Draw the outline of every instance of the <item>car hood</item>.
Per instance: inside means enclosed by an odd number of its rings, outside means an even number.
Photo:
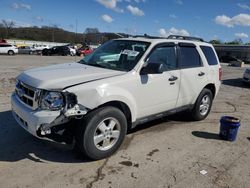
[[[92,81],[98,80],[111,77],[121,75],[126,73],[124,72],[118,71],[90,66],[78,63],[65,63],[67,64],[62,64],[49,66],[40,68],[31,69],[24,72],[17,77],[18,80],[30,86],[37,88],[49,90],[60,90],[70,86]]]

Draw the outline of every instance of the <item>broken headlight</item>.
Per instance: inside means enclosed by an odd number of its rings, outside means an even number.
[[[40,105],[43,110],[49,110],[53,111],[60,110],[64,107],[64,100],[63,96],[60,92],[50,91],[46,91],[43,96],[41,101],[41,105]]]

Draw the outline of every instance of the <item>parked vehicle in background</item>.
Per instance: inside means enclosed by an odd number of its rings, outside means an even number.
[[[31,54],[29,55],[34,54],[36,53],[36,49],[29,46],[21,46],[19,47],[18,48],[18,53],[21,54]]]
[[[76,48],[75,50],[74,46],[68,46],[69,50],[70,50],[70,54],[71,56],[75,56],[76,54]]]
[[[6,43],[8,42],[4,39],[0,39],[0,43]]]
[[[91,54],[94,50],[88,46],[80,48],[76,51],[78,52],[75,54],[79,56],[83,55],[85,55],[83,56]]]
[[[54,46],[54,47],[47,49],[43,49],[42,51],[42,55],[48,56],[55,55],[59,55],[64,56],[71,55],[71,53],[69,47],[65,46]]]
[[[37,51],[42,51],[44,49],[49,49],[49,46],[47,45],[38,44],[34,44],[32,47]]]
[[[92,159],[101,159],[109,156],[118,150],[124,139],[128,129],[154,119],[182,111],[186,111],[195,122],[207,118],[220,86],[222,73],[214,47],[201,39],[193,37],[173,36],[166,38],[144,36],[131,38],[125,38],[108,41],[93,52],[78,62],[55,65],[26,71],[17,77],[16,89],[11,98],[13,114],[17,122],[26,130],[36,137],[53,139],[57,141],[69,143],[76,143],[76,148],[84,155]]]
[[[247,68],[244,73],[243,78],[244,83],[250,84],[250,68]]]
[[[15,46],[10,44],[4,43],[0,43],[0,54],[1,54],[16,55],[14,54],[18,53],[18,48]]]

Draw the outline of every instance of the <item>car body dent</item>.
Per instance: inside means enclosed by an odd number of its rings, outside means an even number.
[[[31,109],[23,105],[17,98],[15,93],[13,93],[11,97],[12,107],[13,113],[16,120],[21,126],[22,127],[30,133],[35,136],[39,136],[37,134],[37,130],[39,129],[42,124],[50,124],[55,121],[56,118],[60,116],[61,112],[59,111],[50,111],[38,110],[34,111]],[[22,121],[24,120],[28,121],[26,122],[28,126],[25,126],[25,123]]]
[[[124,81],[125,77],[121,76],[117,76],[117,80],[115,82],[111,82],[110,83],[109,78],[95,82],[95,84],[91,83],[91,84],[86,83],[84,84],[71,87],[67,88],[66,91],[69,92],[73,93],[77,96],[78,104],[79,106],[83,106],[87,108],[88,109],[94,109],[106,103],[115,101],[117,102],[121,102],[126,104],[130,110],[132,117],[132,122],[136,120],[137,114],[137,109],[136,107],[137,105],[135,100],[131,93],[131,92],[128,91],[126,87],[119,85],[121,79],[122,80]],[[130,74],[132,73],[127,73]]]

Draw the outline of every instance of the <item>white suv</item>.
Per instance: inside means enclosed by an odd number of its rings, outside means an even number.
[[[4,43],[0,43],[0,54],[1,54],[16,55],[14,54],[18,53],[18,48],[15,46],[10,44]]]
[[[194,120],[203,120],[209,114],[213,100],[219,90],[221,77],[221,68],[215,51],[212,45],[194,37],[171,36],[167,39],[145,36],[112,40],[104,44],[88,56],[76,63],[69,63],[34,69],[26,71],[17,77],[16,89],[12,96],[12,104],[13,114],[16,120],[22,127],[35,136],[41,138],[47,138],[57,141],[69,143],[75,142],[75,146],[86,156],[92,159],[101,159],[109,156],[117,150],[123,141],[128,129],[145,122],[167,115],[186,110],[191,114]]]

